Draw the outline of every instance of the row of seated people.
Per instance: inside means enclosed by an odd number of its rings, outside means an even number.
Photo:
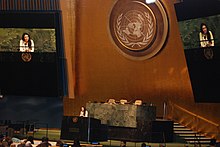
[[[17,138],[13,137],[12,138],[10,137],[6,137],[2,135],[0,135],[0,147],[48,147],[52,146],[57,147],[64,147],[64,143],[60,140],[59,140],[56,142],[55,143],[49,142],[49,138],[47,137],[42,137],[41,141],[40,142],[35,140],[35,142],[33,136],[29,136],[25,139],[21,140]],[[74,141],[73,145],[71,146],[74,147],[80,147],[80,142],[78,141]],[[39,143],[36,143],[37,142]]]

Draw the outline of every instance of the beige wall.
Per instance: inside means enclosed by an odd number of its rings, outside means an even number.
[[[178,28],[173,1],[167,0],[161,0],[165,7],[168,15],[169,25],[169,31],[168,38],[164,47],[155,57],[142,61],[134,61],[126,58],[118,52],[117,47],[112,40],[109,29],[109,19],[111,10],[116,0],[61,0],[61,6],[63,21],[65,50],[67,59],[69,90],[69,96],[65,97],[64,102],[64,115],[78,115],[80,107],[90,101],[104,102],[109,98],[114,98],[118,100],[125,97],[128,101],[136,99],[141,99],[145,102],[153,102],[157,107],[157,116],[163,116],[163,102],[168,101],[215,122],[220,123],[220,119],[216,117],[214,112],[219,112],[218,108],[220,104],[198,104],[194,103],[194,100],[183,48]],[[180,120],[182,116],[173,114],[169,117],[177,117],[176,120]]]

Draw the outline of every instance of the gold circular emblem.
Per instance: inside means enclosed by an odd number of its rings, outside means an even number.
[[[205,58],[209,60],[212,59],[213,59],[214,54],[212,48],[205,48],[204,50],[204,54]]]
[[[29,62],[32,58],[32,57],[31,53],[25,52],[26,53],[22,53],[21,56],[21,57],[24,62]]]
[[[73,117],[72,120],[73,123],[77,123],[78,122],[78,118],[77,117]]]
[[[153,4],[147,4],[141,1],[119,0],[114,6],[111,12],[110,19],[110,29],[111,35],[115,43],[118,47],[120,52],[124,55],[129,58],[138,60],[142,60],[150,58],[156,54],[161,49],[165,42],[167,36],[168,30],[168,25],[167,16],[165,11],[162,5],[158,0]]]

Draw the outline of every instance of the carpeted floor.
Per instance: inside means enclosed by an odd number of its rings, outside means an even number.
[[[33,135],[35,139],[39,139],[39,141],[42,137],[47,136],[51,142],[57,142],[55,141],[60,140],[60,130],[58,129],[52,129],[48,130],[44,129],[39,129],[35,131],[37,132],[27,134],[29,135]],[[145,142],[145,143],[147,146],[145,147],[160,147],[164,146],[169,147],[196,147],[200,145],[192,144],[187,144],[182,142],[164,143],[163,144],[159,143],[149,143]],[[110,140],[103,142],[99,142],[100,145],[103,145],[103,147],[120,147],[120,144],[121,142],[117,140]],[[133,142],[126,142],[126,146],[129,147],[141,147],[142,142],[137,142],[139,143]],[[83,145],[82,146],[92,147],[92,145],[90,143],[86,142],[79,142]],[[71,140],[61,140],[66,144],[72,145],[71,144],[74,142]],[[202,145],[199,147],[207,147],[207,145]]]

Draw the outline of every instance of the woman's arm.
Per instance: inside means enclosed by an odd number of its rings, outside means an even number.
[[[23,40],[20,40],[19,49],[20,52],[24,52],[24,49]]]
[[[213,35],[211,31],[209,31],[210,35],[211,43],[210,41],[210,46],[214,46],[214,39]]]
[[[88,117],[88,112],[89,111],[85,110],[85,114],[84,117]]]
[[[31,40],[31,49],[29,49],[30,52],[34,52],[34,42],[35,41]]]
[[[202,36],[202,33],[200,31],[199,36],[200,46],[203,47],[204,47],[207,45],[203,42],[205,42]]]

